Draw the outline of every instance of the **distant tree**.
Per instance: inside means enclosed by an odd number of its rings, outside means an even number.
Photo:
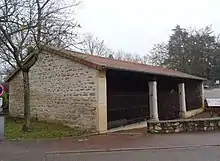
[[[145,63],[144,57],[143,57],[136,53],[132,53],[126,52],[123,50],[119,50],[113,53],[114,57],[114,59],[120,60],[133,62],[140,63]]]
[[[114,59],[114,56],[111,54],[109,54],[108,58]]]
[[[122,50],[120,50],[113,53],[114,57],[113,55],[114,59],[120,60],[123,60],[124,58],[124,51]]]
[[[86,33],[81,36],[80,41],[75,47],[77,49],[83,52],[88,54],[101,56],[106,57],[107,57],[111,54],[111,50],[105,45],[104,40],[100,40],[99,38],[94,36],[94,35],[90,33]]]
[[[136,53],[132,54],[132,60],[130,61],[134,62],[139,63],[144,63],[143,56],[140,55]]]
[[[181,28],[178,24],[174,29],[172,29],[173,33],[170,37],[168,42],[166,43],[155,45],[151,52],[150,59],[151,64],[159,65],[160,66],[164,66],[176,70],[203,77],[210,79],[216,79],[217,75],[218,75],[216,71],[220,69],[218,64],[219,60],[220,46],[216,36],[214,36],[213,32],[210,26],[198,30],[194,29],[187,29]]]
[[[165,66],[165,60],[167,59],[168,55],[168,48],[167,44],[163,43],[159,44],[154,45],[153,49],[151,50],[149,56],[148,54],[149,64],[156,66]]]
[[[4,62],[1,62],[0,65],[0,82],[4,82],[5,78],[9,76],[9,75],[16,69]]]
[[[168,51],[168,56],[166,60],[165,58],[164,64],[165,66],[181,71],[190,73],[190,71],[188,71],[188,67],[189,59],[188,55],[189,55],[187,47],[188,37],[189,35],[186,29],[182,28],[178,25],[177,24],[176,28],[172,29],[173,33],[170,37],[167,47]]]
[[[120,54],[123,54],[123,60],[126,61],[130,61],[130,62],[134,61],[133,54],[132,53],[128,53],[125,52]]]
[[[97,37],[90,33],[85,33],[87,34],[83,34],[80,39],[81,41],[75,47],[76,49],[88,54],[102,56],[102,57],[106,57],[114,59],[127,61],[140,63],[144,63],[146,62],[146,58],[144,61],[144,58],[138,54],[134,53],[126,52],[123,50],[114,51],[108,48],[104,42],[104,40],[101,40]]]

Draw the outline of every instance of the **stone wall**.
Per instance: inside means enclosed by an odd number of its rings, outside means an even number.
[[[148,132],[151,133],[172,133],[185,132],[189,132],[208,131],[216,131],[220,130],[220,117],[216,117],[218,118],[213,118],[195,119],[176,120],[159,121],[157,122],[149,121],[147,126],[148,128]]]
[[[97,97],[96,90],[97,86],[96,82],[98,71],[96,70],[57,55],[49,53],[41,53],[37,62],[30,70],[30,79],[31,101],[30,99],[31,107],[31,116],[35,118],[36,117],[41,120],[45,120],[55,122],[60,122],[64,124],[68,124],[70,126],[78,126],[84,128],[91,129],[95,129],[96,123],[96,117]],[[14,116],[23,116],[23,96],[22,89],[23,91],[22,80],[22,73],[18,72],[10,81],[10,89],[9,87],[10,99],[9,107],[10,109],[10,114]]]

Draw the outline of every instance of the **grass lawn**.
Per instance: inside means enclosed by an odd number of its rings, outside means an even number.
[[[31,123],[31,131],[29,132],[22,132],[23,120],[20,118],[5,117],[5,135],[6,139],[41,139],[58,138],[75,136],[79,136],[84,134],[87,132],[76,128],[74,129],[63,125],[38,121],[32,120]]]

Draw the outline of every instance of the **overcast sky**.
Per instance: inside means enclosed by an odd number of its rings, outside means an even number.
[[[176,24],[179,24],[183,27],[192,27],[201,28],[211,24],[213,29],[216,33],[220,33],[220,0],[83,0],[77,12],[77,19],[83,28],[82,27],[83,32],[90,32],[92,33],[101,39],[105,40],[106,45],[110,48],[117,50],[122,49],[128,52],[135,52],[143,55],[151,50],[154,44],[166,41],[171,33],[171,29],[175,27]]]

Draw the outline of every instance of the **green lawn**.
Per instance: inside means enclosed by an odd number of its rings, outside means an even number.
[[[51,123],[42,122],[33,120],[31,122],[31,131],[29,132],[22,132],[23,120],[19,118],[5,117],[5,137],[8,139],[39,139],[58,138],[75,136],[79,136],[85,134],[86,132],[79,129],[74,129],[63,125]]]

